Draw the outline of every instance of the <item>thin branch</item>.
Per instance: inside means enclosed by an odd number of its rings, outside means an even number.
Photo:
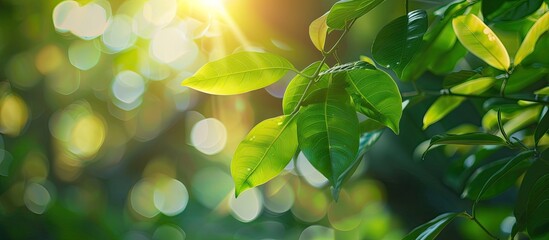
[[[498,240],[499,240],[499,238],[488,231],[488,230],[484,225],[479,222],[477,218],[471,215],[466,212],[464,212],[463,215],[465,216],[476,223],[483,231],[493,239]]]

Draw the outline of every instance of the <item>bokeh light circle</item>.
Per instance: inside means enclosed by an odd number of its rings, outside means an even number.
[[[219,153],[225,147],[227,140],[227,130],[222,122],[214,118],[207,118],[196,123],[193,127],[191,131],[191,142],[193,146],[201,152],[208,155],[213,155]]]
[[[187,205],[189,198],[188,192],[184,184],[179,181],[175,179],[169,178],[162,178],[157,182],[154,194],[154,204],[157,209],[164,214],[168,216],[172,216],[176,215],[180,213],[184,210]]]
[[[242,222],[250,222],[258,217],[262,210],[262,204],[263,200],[260,193],[256,188],[252,188],[240,194],[238,198],[232,197],[229,202],[231,210],[231,214],[237,219]]]
[[[52,196],[48,190],[42,185],[38,183],[33,182],[28,184],[25,189],[24,198],[24,202],[27,208],[32,212],[37,214],[41,214],[45,212],[49,206],[52,200]]]
[[[145,90],[145,80],[138,74],[132,71],[125,70],[121,72],[116,75],[112,84],[112,92],[115,98],[119,101],[126,104],[130,104],[134,103],[141,98]]]

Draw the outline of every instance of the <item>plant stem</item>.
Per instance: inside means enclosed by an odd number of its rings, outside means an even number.
[[[466,212],[464,212],[463,215],[465,216],[476,223],[483,231],[493,239],[498,240],[499,240],[499,238],[488,231],[488,230],[484,225],[479,222],[477,218],[471,215]]]
[[[442,89],[441,91],[429,91],[421,90],[409,92],[403,92],[401,93],[402,97],[413,97],[421,95],[436,96],[453,96],[471,98],[485,99],[494,98],[505,99],[509,100],[534,102],[545,105],[549,105],[549,101],[534,99],[519,98],[510,96],[492,95],[479,95],[463,94],[455,93],[451,92],[446,89]]]
[[[357,19],[353,19],[345,28],[343,32],[338,39],[334,44],[330,50],[326,52],[322,52],[323,57],[319,65],[316,70],[312,76],[308,76],[301,74],[303,73],[297,73],[299,74],[308,78],[309,78],[309,82],[306,87],[296,106],[290,115],[295,115],[298,111],[300,106],[304,100],[307,93],[310,87],[315,81],[319,76],[321,70],[323,66],[327,59],[327,56],[331,54],[335,51],[337,50],[337,48],[341,41],[348,32],[356,20]],[[336,58],[337,60],[337,55]]]

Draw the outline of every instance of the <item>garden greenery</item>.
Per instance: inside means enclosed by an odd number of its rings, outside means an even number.
[[[300,71],[285,58],[270,53],[252,52],[239,52],[206,64],[191,77],[183,81],[182,85],[210,94],[223,95],[239,94],[263,88],[277,81],[290,71],[297,73],[289,84],[283,97],[282,108],[284,115],[262,121],[254,127],[236,149],[231,166],[237,196],[246,190],[265,183],[278,175],[299,151],[303,152],[311,164],[329,180],[336,201],[341,187],[357,167],[366,151],[379,139],[385,126],[398,135],[402,112],[406,105],[423,100],[426,95],[438,97],[423,116],[423,129],[442,119],[464,102],[473,99],[483,101],[484,110],[483,125],[470,131],[442,133],[433,137],[425,153],[435,147],[443,145],[476,145],[472,153],[477,159],[478,168],[469,178],[461,197],[473,200],[471,212],[445,213],[413,230],[405,239],[433,239],[455,218],[463,217],[473,221],[491,237],[497,239],[490,229],[486,229],[476,217],[476,208],[482,200],[492,198],[512,187],[519,177],[523,176],[514,211],[516,220],[511,237],[520,232],[526,233],[533,239],[549,239],[549,155],[547,151],[549,122],[547,111],[549,88],[545,79],[549,65],[547,54],[549,22],[547,0],[514,0],[454,1],[434,11],[414,10],[395,19],[381,29],[371,47],[372,59],[363,57],[357,62],[342,63],[337,56],[338,47],[357,19],[378,6],[384,0],[342,0],[335,3],[328,12],[311,23],[309,33],[313,44],[322,53],[322,58]],[[516,32],[520,43],[517,50],[509,51],[490,25],[507,21],[507,31]],[[437,75],[442,81],[442,89],[436,91],[420,89],[415,84],[427,71]],[[486,149],[510,148],[516,155],[489,163],[483,163],[479,159],[486,158]],[[456,68],[456,64],[465,59],[481,60],[486,64],[476,69]],[[414,92],[401,93],[395,81],[403,81],[416,87]],[[336,35],[337,40],[329,47],[326,40],[328,35]],[[338,63],[333,66],[326,65],[331,56]],[[479,146],[494,146],[485,149]]]

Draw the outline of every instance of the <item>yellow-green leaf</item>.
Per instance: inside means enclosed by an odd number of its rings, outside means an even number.
[[[464,97],[454,96],[441,96],[433,103],[424,116],[423,121],[423,130],[440,120],[460,105],[465,99]],[[484,77],[482,78],[474,79],[450,88],[450,93],[461,94],[466,94],[481,93],[487,90],[495,83],[496,79],[492,77]]]
[[[549,95],[549,86],[548,86],[546,87],[545,87],[534,92],[535,94],[540,95]]]
[[[530,29],[515,56],[514,60],[514,64],[517,65],[521,63],[529,54],[533,52],[536,44],[541,35],[549,30],[549,12],[547,12],[539,19],[536,22]]]
[[[289,70],[296,71],[294,67],[289,61],[282,57],[270,53],[248,52],[239,52],[206,64],[202,67],[191,77],[184,80],[182,85],[210,94],[225,95],[239,94],[259,89],[268,86],[282,78]]]
[[[452,24],[457,37],[466,49],[493,67],[502,70],[508,70],[510,66],[510,59],[506,49],[500,40],[490,28],[486,25],[476,16],[472,14],[468,14],[454,18]]]
[[[325,44],[326,37],[328,29],[328,27],[326,23],[326,19],[328,15],[327,13],[326,13],[312,22],[309,27],[309,35],[313,44],[319,51],[323,51]]]
[[[231,172],[235,185],[235,194],[237,196],[245,190],[265,183],[276,176],[282,171],[292,158],[296,151],[298,146],[297,135],[297,128],[294,120],[295,115],[289,116],[282,116],[264,120],[253,128],[242,142],[238,146],[231,164]]]

